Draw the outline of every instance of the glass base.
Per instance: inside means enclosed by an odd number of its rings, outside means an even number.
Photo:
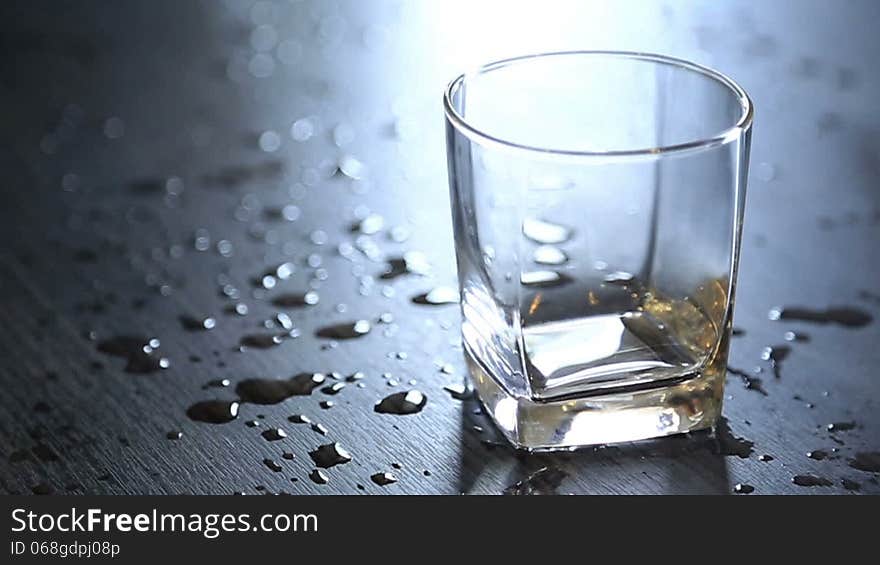
[[[511,394],[465,349],[465,356],[473,386],[486,411],[507,440],[516,448],[531,451],[567,450],[594,445],[633,441],[693,431],[712,427],[721,413],[725,370],[724,363],[712,363],[698,372],[682,376],[673,383],[655,384],[650,389],[545,401]]]

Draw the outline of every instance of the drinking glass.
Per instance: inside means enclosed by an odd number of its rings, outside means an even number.
[[[719,72],[682,60],[646,53],[577,51],[532,55],[496,62],[460,76],[449,84],[444,97],[450,189],[461,300],[463,347],[473,385],[487,412],[513,446],[530,450],[548,450],[642,439],[712,427],[720,413],[731,325],[746,185],[753,107],[744,89]]]

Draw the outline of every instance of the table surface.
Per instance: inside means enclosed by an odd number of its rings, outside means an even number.
[[[880,257],[880,151],[878,2],[669,3],[556,3],[513,12],[490,2],[162,2],[6,2],[1,6],[0,93],[4,204],[0,211],[0,493],[444,493],[733,493],[740,482],[759,493],[826,494],[878,493]],[[713,66],[736,78],[751,93],[757,108],[736,315],[730,365],[753,380],[731,373],[719,432],[553,455],[521,455],[501,445],[473,400],[457,400],[443,388],[464,378],[456,307],[415,304],[412,297],[455,280],[440,96],[447,79],[472,64],[520,53],[579,48],[662,52]],[[850,308],[872,318],[863,326],[767,318],[774,307]],[[236,420],[218,425],[192,420],[198,401],[245,399]],[[343,379],[344,389],[285,397],[308,388],[259,382],[317,372]],[[373,405],[389,394],[415,389],[428,397],[420,414],[377,414]],[[326,470],[327,484],[312,481],[311,450],[338,441],[353,459]],[[382,278],[388,260],[421,251],[431,263],[430,274]],[[318,329],[361,319],[372,321],[372,331],[358,339],[329,339]],[[761,356],[765,346],[790,346],[777,377]],[[288,261],[294,274],[265,290],[262,277]],[[352,228],[369,213],[381,216],[383,225],[371,236]],[[152,355],[132,353],[153,337],[162,343]],[[287,314],[300,337],[288,336],[278,313]],[[391,472],[399,481],[381,486],[371,476]],[[291,422],[302,414],[316,425]],[[312,289],[317,305],[301,300]],[[788,330],[804,339],[786,342]]]

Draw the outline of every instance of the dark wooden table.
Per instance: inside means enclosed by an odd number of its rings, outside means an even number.
[[[879,493],[877,460],[880,447],[878,317],[880,313],[880,151],[878,2],[716,3],[553,4],[514,14],[491,4],[432,2],[168,2],[5,2],[0,9],[0,127],[3,198],[0,220],[0,493],[499,493],[505,490],[569,493],[732,493],[738,482],[753,486],[756,493]],[[525,52],[575,48],[660,51],[717,67],[748,88],[757,106],[745,232],[731,364],[749,378],[731,374],[718,438],[705,434],[556,455],[522,456],[499,444],[473,400],[456,400],[443,387],[463,379],[457,307],[415,304],[414,295],[455,281],[440,98],[445,81],[469,64]],[[853,308],[872,320],[859,327],[767,318],[772,307]],[[290,384],[267,391],[250,379],[284,379],[318,371],[347,384],[335,395],[316,390],[273,404],[259,404],[307,387]],[[193,421],[187,411],[197,401],[245,399],[237,419],[223,425]],[[375,413],[374,404],[390,393],[419,389],[429,399],[421,413],[403,416]],[[311,449],[339,441],[353,459],[327,470],[328,484],[312,482]],[[409,251],[425,253],[431,274],[382,279],[388,262]],[[363,319],[372,322],[372,332],[356,340],[316,336],[321,327]],[[761,351],[779,345],[791,347],[776,378]],[[383,226],[370,236],[351,228],[370,213],[381,216]],[[265,290],[262,277],[288,261],[294,273]],[[399,482],[380,487],[370,476],[392,472]],[[159,338],[154,354],[124,353]],[[797,475],[812,475],[819,486],[797,486]],[[300,414],[325,428],[288,420]],[[317,305],[300,299],[310,289],[318,295]],[[287,436],[270,442],[276,427]],[[344,380],[360,370],[363,380]]]

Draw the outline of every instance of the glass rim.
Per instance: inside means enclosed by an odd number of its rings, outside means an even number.
[[[444,111],[449,122],[459,131],[473,140],[479,140],[482,144],[535,153],[565,157],[655,157],[670,154],[694,151],[725,144],[738,138],[751,127],[754,111],[752,100],[739,84],[724,74],[714,69],[682,59],[646,52],[591,50],[574,50],[537,53],[518,56],[492,62],[481,66],[474,71],[463,73],[449,82],[444,92]],[[711,136],[689,141],[657,147],[599,151],[595,150],[571,150],[549,147],[533,146],[506,140],[474,127],[456,109],[452,99],[455,91],[468,77],[483,74],[507,66],[555,56],[573,56],[596,56],[639,60],[681,68],[697,73],[726,87],[739,102],[742,110],[735,124]]]

